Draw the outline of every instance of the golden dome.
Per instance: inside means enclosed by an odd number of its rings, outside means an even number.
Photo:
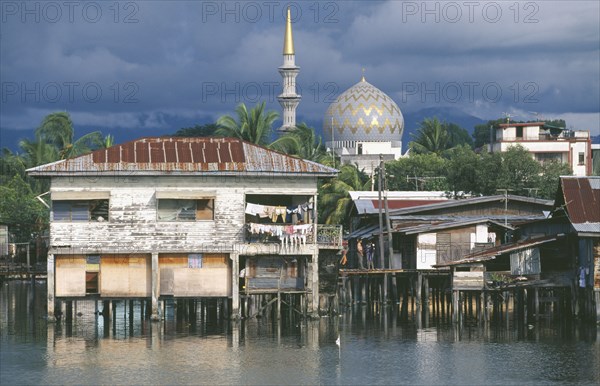
[[[404,125],[403,116],[397,104],[387,95],[377,88],[366,81],[363,76],[361,80],[341,94],[329,107],[324,118],[324,128],[323,133],[326,141],[332,141],[332,123],[334,129],[333,140],[338,141],[390,142],[401,141]]]

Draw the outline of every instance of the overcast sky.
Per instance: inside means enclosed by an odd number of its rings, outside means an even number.
[[[600,8],[599,1],[459,2],[385,1],[228,2],[216,1],[45,2],[1,1],[0,57],[1,95],[0,129],[32,130],[48,112],[67,110],[77,125],[137,131],[144,136],[144,129],[164,128],[166,133],[178,129],[173,122],[209,123],[225,113],[232,113],[239,101],[251,105],[265,100],[271,109],[281,110],[275,98],[281,91],[281,79],[276,67],[281,66],[285,7],[291,5],[297,64],[301,67],[298,81],[303,97],[297,112],[299,121],[320,122],[331,100],[359,80],[364,67],[367,80],[391,96],[405,113],[429,107],[453,106],[483,119],[493,119],[510,112],[518,120],[566,118],[569,127],[600,133]]]

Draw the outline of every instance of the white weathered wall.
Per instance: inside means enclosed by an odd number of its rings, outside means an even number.
[[[265,178],[184,177],[175,176],[171,177],[132,177],[125,179],[112,177],[90,178],[77,178],[59,177],[52,180],[52,191],[80,191],[89,190],[110,191],[109,210],[109,222],[50,222],[50,240],[51,248],[70,253],[116,253],[177,252],[226,252],[245,248],[243,227],[244,223],[245,194],[258,194],[316,195],[316,181],[313,177]],[[155,191],[170,189],[193,190],[216,192],[214,221],[179,222],[157,222]]]

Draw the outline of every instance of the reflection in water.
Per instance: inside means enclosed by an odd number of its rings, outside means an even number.
[[[572,384],[600,384],[600,347],[595,326],[584,326],[543,323],[519,328],[500,326],[459,326],[433,320],[425,320],[419,329],[417,322],[405,322],[393,311],[376,315],[363,306],[341,316],[313,321],[286,318],[280,323],[265,319],[255,319],[234,324],[222,319],[210,303],[196,318],[177,319],[174,304],[168,305],[165,322],[153,323],[145,319],[139,303],[117,302],[111,319],[103,319],[93,302],[78,302],[72,322],[45,323],[45,283],[15,282],[3,285],[0,291],[0,384],[317,384]]]

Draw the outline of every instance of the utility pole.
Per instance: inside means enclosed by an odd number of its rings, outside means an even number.
[[[508,191],[511,189],[496,189],[497,191],[505,193],[504,194],[504,202],[505,206],[504,211],[505,216],[504,226],[505,224],[504,236],[505,234],[504,240],[506,244],[508,240],[508,234],[506,229],[507,227],[507,213],[508,195]]]
[[[380,161],[378,171],[378,203],[379,225],[379,260],[380,268],[384,269],[384,251],[383,228],[382,202],[382,174],[383,156],[384,155],[380,154]]]
[[[380,256],[379,254],[380,267],[382,270],[386,268],[385,265],[385,254],[383,234],[382,202],[382,187],[384,175],[384,169],[383,156],[384,155],[380,154],[379,159],[380,159],[378,171],[378,186],[379,190],[378,195],[379,200],[378,204],[379,212],[379,246]],[[383,294],[384,304],[387,304],[387,273],[384,273],[383,284]],[[385,199],[386,211],[386,218],[387,216],[387,198]],[[388,224],[388,234],[391,234],[391,230]]]
[[[393,254],[392,231],[390,217],[389,217],[388,194],[388,190],[387,177],[385,168],[385,164],[381,161],[381,166],[383,171],[384,195],[384,202],[386,222],[386,226],[388,230],[388,256],[389,254],[388,266],[385,268],[391,268],[391,262]]]

